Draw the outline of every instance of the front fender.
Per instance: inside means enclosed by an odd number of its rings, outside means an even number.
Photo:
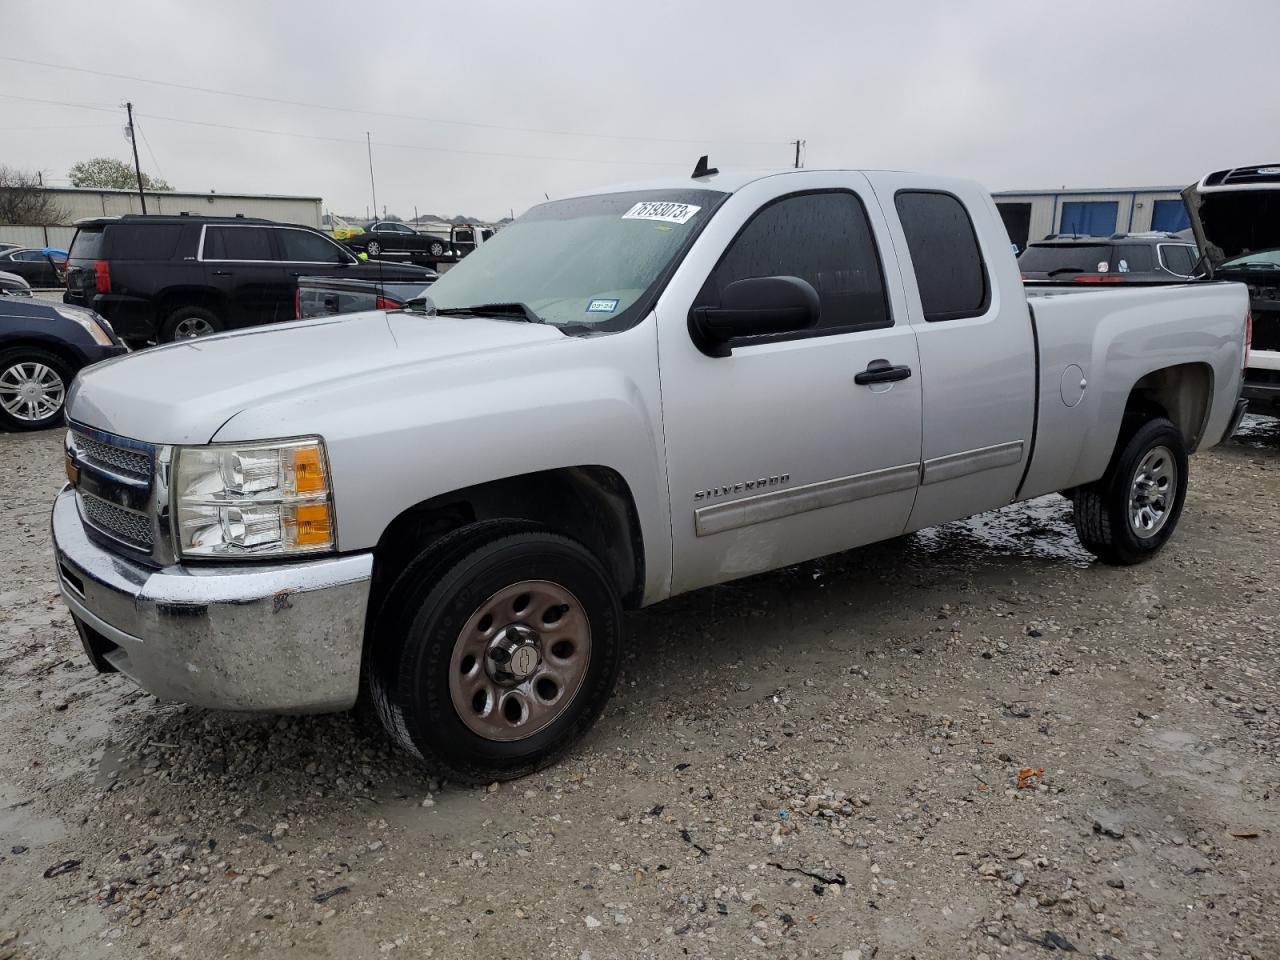
[[[418,503],[475,485],[539,471],[586,465],[609,467],[625,480],[634,496],[646,560],[646,601],[665,595],[670,579],[670,524],[661,429],[654,326],[646,322],[631,330],[555,345],[558,349],[532,345],[482,362],[467,357],[432,367],[388,370],[385,379],[340,385],[315,397],[283,400],[245,409],[225,423],[214,439],[219,442],[317,434],[325,438],[332,474],[339,549],[344,552],[372,549],[396,516]]]

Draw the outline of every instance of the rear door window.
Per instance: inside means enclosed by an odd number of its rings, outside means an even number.
[[[951,194],[928,191],[899,191],[895,197],[895,204],[908,245],[916,276],[925,319],[934,322],[979,316],[985,312],[990,301],[990,290],[987,273],[971,218],[961,201]]]
[[[183,228],[181,224],[113,224],[106,228],[106,246],[110,260],[167,260],[174,257]],[[81,256],[78,252],[72,256]]]
[[[304,230],[294,229],[280,229],[277,233],[282,245],[282,259],[289,262],[301,262],[334,264],[348,262],[349,258],[341,248],[321,235]]]
[[[206,226],[205,231],[202,260],[254,261],[271,261],[272,257],[269,231],[264,227],[229,226]]]
[[[892,326],[878,250],[862,200],[850,192],[838,191],[793,195],[774,201],[757,212],[734,240],[704,286],[697,301],[701,304],[718,304],[727,285],[741,279],[776,276],[794,276],[809,282],[820,296],[821,310],[816,332],[827,333]]]
[[[100,260],[104,237],[104,231],[102,227],[82,228],[77,231],[69,251],[70,259]]]

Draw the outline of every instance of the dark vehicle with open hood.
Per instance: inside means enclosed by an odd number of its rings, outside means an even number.
[[[128,216],[81,221],[71,245],[64,303],[90,307],[110,320],[121,337],[134,345],[187,339],[223,331],[295,319],[298,278],[305,276],[329,276],[384,282],[428,282],[437,276],[430,269],[406,264],[366,263],[331,238],[310,227],[242,217],[160,216]]]
[[[1252,343],[1242,391],[1253,412],[1280,416],[1280,163],[1239,167],[1210,173],[1182,193],[1191,217],[1191,226],[1212,278],[1244,282],[1249,288],[1252,323]]]

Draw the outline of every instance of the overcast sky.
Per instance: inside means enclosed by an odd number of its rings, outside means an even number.
[[[1280,160],[1280,86],[1274,78],[1280,0],[1007,2],[779,0],[628,0],[429,3],[229,0],[157,3],[132,0],[0,0],[0,163],[36,171],[58,184],[74,161],[104,154],[130,160],[119,104],[132,99],[139,118],[142,166],[180,189],[321,196],[327,209],[361,216],[371,203],[365,132],[372,135],[378,204],[406,218],[418,211],[497,218],[557,195],[612,183],[687,173],[703,151],[721,168],[789,166],[796,137],[807,141],[806,166],[898,168],[976,177],[992,189],[1184,184],[1215,168]],[[138,78],[128,79],[14,62],[12,57]],[[344,109],[325,109],[230,96],[226,92]]]

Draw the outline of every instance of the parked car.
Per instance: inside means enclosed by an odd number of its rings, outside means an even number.
[[[548,765],[589,729],[612,691],[626,644],[621,610],[1058,491],[1072,498],[1080,541],[1105,563],[1133,564],[1154,556],[1176,530],[1188,485],[1188,454],[1214,446],[1235,428],[1246,340],[1247,289],[1235,283],[1024,289],[1001,219],[979,184],[905,173],[798,170],[763,176],[710,175],[701,163],[694,178],[558,200],[537,206],[431,286],[429,315],[400,311],[349,314],[159,349],[86,371],[71,399],[68,447],[73,482],[56,498],[52,521],[59,583],[92,664],[121,672],[161,698],[247,711],[345,710],[365,687],[392,739],[456,780],[489,782]]]
[[[85,309],[31,298],[29,289],[25,296],[0,295],[0,428],[25,431],[45,429],[61,422],[68,392],[77,373],[89,365],[124,354],[127,350],[104,319]]]
[[[1042,241],[1030,243],[1017,260],[1023,279],[1070,281],[1085,283],[1162,282],[1191,279],[1199,256],[1195,246],[1185,242],[1174,233],[1144,233],[1116,234],[1106,238],[1076,237],[1050,237]]]
[[[70,251],[65,302],[92,307],[112,322],[120,336],[136,346],[152,340],[166,342],[294,318],[296,281],[302,275],[324,275],[390,281],[428,281],[435,272],[413,265],[361,263],[350,251],[315,228],[240,217],[130,216],[82,221],[78,226]]]
[[[18,248],[23,245],[17,243],[0,241],[0,252],[1,252]]]
[[[1184,191],[1183,196],[1191,215],[1191,228],[1204,254],[1208,269],[1213,277],[1247,283],[1251,298],[1252,344],[1242,390],[1253,412],[1280,417],[1280,163],[1233,168],[1210,173]]]
[[[295,316],[302,319],[372,310],[401,309],[413,301],[422,301],[435,278],[428,282],[419,281],[398,283],[325,277],[301,277],[298,282]]]
[[[363,232],[351,236],[343,242],[353,250],[365,253],[371,258],[437,261],[453,254],[451,246],[440,237],[419,233],[407,224],[396,221],[375,221],[365,225]]]
[[[32,289],[26,280],[16,274],[0,271],[0,296],[18,296],[29,297],[33,296]]]
[[[34,287],[57,287],[63,285],[67,260],[66,253],[50,248],[29,248],[18,247],[0,252],[0,270],[21,276]]]

